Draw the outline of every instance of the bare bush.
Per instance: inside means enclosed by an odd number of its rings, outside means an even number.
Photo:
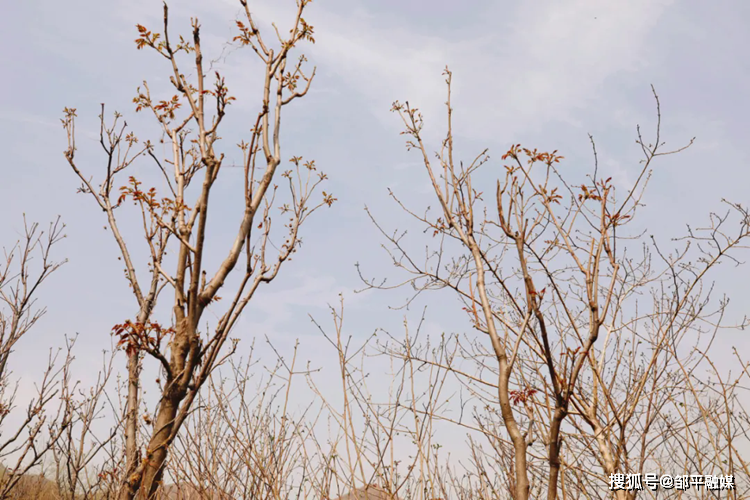
[[[113,441],[117,428],[110,426],[111,416],[104,408],[108,400],[107,385],[112,373],[112,353],[105,354],[105,363],[95,384],[86,388],[79,382],[72,379],[72,367],[77,337],[66,338],[64,348],[49,350],[40,380],[34,387],[34,393],[19,394],[29,399],[25,409],[18,406],[19,382],[10,368],[20,359],[15,355],[20,340],[27,336],[46,312],[46,308],[36,306],[37,297],[44,282],[65,263],[52,259],[52,250],[63,238],[64,225],[58,219],[46,231],[40,231],[38,224],[24,224],[24,237],[5,254],[5,263],[0,270],[0,297],[4,306],[0,311],[0,430],[3,437],[0,443],[0,459],[2,463],[0,477],[0,498],[51,498],[71,500],[78,498],[103,498],[103,482],[98,473],[104,466],[100,456],[103,449]],[[112,431],[99,438],[94,431],[96,420],[110,417],[104,427]]]
[[[0,480],[0,497],[4,498],[10,496],[15,488],[27,489],[31,487],[30,481],[23,476],[41,464],[45,454],[54,446],[73,418],[70,402],[70,382],[69,371],[72,358],[69,348],[61,358],[60,351],[50,350],[42,376],[24,411],[17,407],[18,389],[18,380],[14,380],[11,369],[12,359],[17,343],[28,334],[47,310],[36,306],[36,298],[44,281],[64,263],[53,260],[51,254],[53,248],[63,237],[64,226],[59,220],[49,226],[48,232],[40,231],[37,223],[29,225],[24,219],[24,237],[10,249],[5,251],[5,261],[0,270],[0,299],[2,303],[0,310],[0,427],[3,436],[0,442],[0,459],[5,463]],[[17,421],[9,425],[11,417],[18,414]]]

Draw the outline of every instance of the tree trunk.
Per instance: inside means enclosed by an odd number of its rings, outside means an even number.
[[[119,495],[120,500],[129,500],[133,498],[135,492],[129,479],[136,471],[139,464],[137,436],[138,401],[139,379],[139,353],[132,353],[128,359],[128,381],[127,410],[125,426],[125,446],[126,468],[125,474],[126,482],[122,485]]]
[[[553,419],[550,426],[549,443],[549,454],[548,458],[549,468],[549,476],[547,500],[556,500],[557,497],[558,483],[560,471],[560,434],[562,422],[566,415],[565,408],[558,407],[555,411]]]
[[[173,396],[173,398],[164,400],[160,406],[158,414],[155,421],[155,431],[149,443],[148,450],[155,450],[147,455],[148,462],[145,467],[141,483],[140,492],[140,498],[149,499],[155,498],[156,493],[161,482],[164,468],[168,453],[168,439],[172,432],[174,422],[179,406],[179,400]]]
[[[181,311],[177,311],[177,330],[172,344],[170,366],[171,374],[162,393],[162,399],[154,423],[154,430],[147,448],[145,462],[141,478],[139,492],[139,498],[148,499],[154,498],[160,484],[177,416],[181,404],[185,399],[192,376],[193,370],[197,364],[200,351],[200,343],[197,334],[197,324],[201,312],[195,312],[193,317],[182,317]]]

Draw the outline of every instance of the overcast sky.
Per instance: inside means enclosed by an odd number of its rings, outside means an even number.
[[[746,204],[750,201],[748,158],[750,63],[746,53],[750,43],[750,3],[741,0],[716,2],[655,0],[540,0],[531,2],[420,0],[315,0],[305,17],[315,27],[316,44],[305,51],[319,72],[312,91],[285,115],[282,157],[300,155],[313,160],[331,177],[327,187],[340,201],[320,214],[304,229],[304,248],[247,311],[234,336],[246,338],[268,336],[286,350],[300,337],[306,358],[320,365],[325,347],[307,314],[327,323],[326,307],[341,291],[347,300],[348,333],[360,337],[380,326],[397,330],[405,312],[388,310],[402,295],[351,293],[361,285],[354,266],[359,261],[371,276],[395,276],[380,246],[383,241],[362,210],[366,203],[388,229],[402,228],[402,218],[388,196],[388,188],[413,199],[415,207],[428,203],[425,176],[418,157],[405,151],[399,118],[389,111],[393,100],[408,100],[423,110],[433,150],[445,126],[443,69],[447,64],[454,73],[455,132],[458,150],[468,159],[487,146],[497,160],[512,142],[560,152],[571,175],[581,175],[593,165],[588,133],[596,138],[602,168],[621,185],[629,185],[639,170],[640,153],[634,141],[637,123],[652,132],[656,114],[650,87],[653,83],[662,101],[663,139],[676,148],[695,136],[695,145],[684,153],[659,160],[647,197],[649,230],[665,243],[684,232],[685,224],[701,225],[712,210],[723,211],[722,198]],[[78,184],[62,155],[66,139],[59,121],[64,106],[78,108],[82,167],[93,176],[101,173],[102,159],[96,142],[97,118],[102,101],[138,127],[132,97],[143,79],[166,92],[167,67],[155,53],[135,50],[136,22],[160,29],[161,5],[157,0],[4,2],[0,19],[0,66],[4,75],[0,97],[0,134],[3,150],[0,185],[0,244],[11,245],[22,231],[22,214],[43,224],[60,215],[67,226],[68,239],[57,248],[57,255],[70,261],[51,279],[40,297],[50,312],[20,347],[15,372],[27,378],[37,372],[48,347],[62,344],[62,334],[80,333],[79,370],[84,377],[96,370],[97,353],[109,346],[111,325],[133,316],[136,308],[117,263],[115,246],[91,200],[75,192]],[[188,35],[190,15],[200,17],[209,58],[219,57],[223,43],[232,37],[238,2],[172,1],[173,30]],[[249,50],[231,53],[219,64],[239,102],[230,109],[238,127],[225,136],[227,147],[239,141],[256,112],[258,89],[257,66]],[[433,332],[467,330],[458,303],[446,294],[428,299],[428,328]],[[721,289],[733,297],[733,315],[748,313],[750,273],[746,268],[716,274]],[[265,26],[274,19],[283,27],[289,25],[291,0],[250,1]],[[228,241],[239,217],[229,212],[217,222],[213,237],[219,248]],[[218,192],[232,193],[233,172],[226,171]],[[237,159],[236,149],[226,149],[230,162]]]

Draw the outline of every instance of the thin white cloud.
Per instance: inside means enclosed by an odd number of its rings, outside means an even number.
[[[455,95],[465,110],[459,115],[462,122],[473,122],[472,134],[491,135],[504,123],[518,133],[551,120],[575,121],[575,111],[586,107],[589,100],[598,95],[604,82],[619,73],[636,71],[648,64],[648,36],[673,0],[621,2],[602,4],[593,0],[579,0],[562,3],[552,1],[529,3],[503,17],[504,22],[488,19],[483,30],[471,38],[457,39],[439,33],[429,36],[392,25],[385,16],[360,16],[344,19],[335,13],[317,9],[311,14],[321,34],[313,52],[329,71],[334,71],[347,85],[363,95],[375,116],[384,119],[387,106],[395,99],[409,99],[423,111],[427,120],[443,123],[445,88],[441,72],[447,63],[454,72]]]

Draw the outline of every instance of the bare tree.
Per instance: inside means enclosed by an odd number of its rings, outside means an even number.
[[[75,109],[66,109],[63,123],[68,135],[67,161],[82,183],[81,189],[103,210],[125,266],[125,274],[139,307],[135,318],[114,327],[128,354],[128,411],[126,421],[126,471],[122,478],[121,498],[153,497],[161,481],[169,451],[201,388],[222,358],[222,349],[236,321],[261,284],[274,280],[283,264],[300,247],[299,227],[319,206],[332,204],[335,199],[324,191],[322,201],[313,202],[311,198],[326,175],[317,172],[314,162],[294,156],[291,169],[280,173],[289,186],[289,199],[278,211],[289,219],[284,228],[284,242],[275,246],[272,219],[278,186],[274,183],[282,158],[280,135],[282,108],[306,94],[314,76],[303,71],[304,56],[290,63],[291,52],[301,41],[313,41],[313,28],[301,17],[310,0],[298,0],[296,14],[286,38],[277,29],[278,48],[262,37],[246,1],[240,0],[246,20],[235,22],[240,33],[233,39],[239,46],[249,46],[264,64],[263,86],[258,113],[248,141],[238,144],[243,156],[244,180],[237,195],[245,202],[235,237],[226,245],[226,256],[216,270],[206,270],[206,236],[209,225],[210,195],[223,166],[225,155],[220,149],[220,129],[233,98],[218,71],[212,89],[207,79],[198,20],[192,21],[192,39],[176,41],[170,33],[168,9],[165,3],[163,32],[154,32],[139,25],[138,48],[150,48],[166,60],[175,94],[171,99],[155,101],[146,82],[138,92],[135,111],[150,110],[171,146],[169,158],[159,158],[151,141],[141,144],[116,113],[112,125],[107,124],[102,110],[100,141],[106,155],[104,175],[98,189],[76,163]],[[143,456],[139,457],[137,438],[138,416],[138,395],[143,382],[139,366],[141,353],[157,361],[162,372],[158,385],[160,396]],[[127,199],[139,207],[150,257],[147,269],[137,270],[128,241],[118,226],[117,211]],[[162,189],[144,187],[133,175],[122,188],[116,185],[121,174],[139,158],[149,158],[165,176]],[[219,300],[218,292],[232,275],[237,275],[238,284],[225,292],[227,304],[216,325],[201,338],[200,323],[208,305]],[[174,289],[171,326],[165,326],[151,318],[163,287]],[[184,75],[182,56],[192,55],[193,80]],[[172,271],[167,271],[166,250],[175,257]],[[238,265],[244,252],[245,265]]]
[[[408,149],[418,151],[439,207],[437,214],[410,206],[392,193],[394,200],[421,225],[431,240],[424,260],[411,253],[403,233],[387,231],[375,222],[388,242],[391,261],[409,275],[403,283],[413,286],[416,293],[445,288],[457,294],[473,328],[487,340],[458,336],[434,349],[414,349],[407,340],[393,353],[452,372],[485,410],[475,414],[476,425],[487,439],[499,466],[504,464],[509,498],[530,499],[532,489],[546,488],[548,499],[592,494],[620,474],[642,474],[650,468],[667,468],[679,457],[687,458],[707,441],[712,449],[702,462],[685,462],[680,465],[696,473],[717,473],[724,463],[724,474],[738,474],[746,463],[739,455],[739,410],[735,384],[707,385],[703,371],[710,362],[707,351],[717,330],[744,326],[723,323],[727,300],[714,301],[705,277],[720,261],[737,262],[734,256],[750,235],[750,218],[746,208],[729,202],[727,215],[712,215],[708,227],[688,231],[683,247],[667,255],[658,241],[633,228],[655,159],[687,149],[665,150],[661,137],[661,109],[656,92],[657,122],[653,142],[644,141],[639,127],[637,141],[644,158],[633,186],[617,186],[600,170],[594,145],[594,170],[582,181],[574,181],[558,165],[563,156],[514,145],[503,155],[504,173],[490,190],[480,171],[489,161],[487,149],[465,164],[454,159],[450,71],[446,70],[448,131],[433,161],[422,136],[422,116],[409,102],[392,106],[403,120]],[[633,498],[635,493],[621,489],[613,493],[618,499]],[[674,452],[686,434],[690,443],[678,456]],[[371,288],[393,288],[382,283],[364,279]],[[699,416],[682,408],[698,404]],[[477,465],[484,460],[474,446]],[[641,301],[643,295],[652,297],[651,304]],[[542,453],[534,446],[538,441],[545,447]]]

